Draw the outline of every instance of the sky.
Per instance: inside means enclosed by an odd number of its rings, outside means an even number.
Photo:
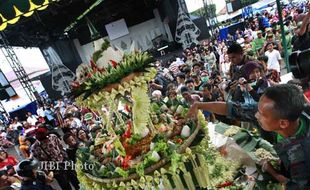
[[[34,67],[40,69],[49,69],[49,68],[39,48],[29,48],[17,47],[13,47],[13,49],[15,52],[22,65],[25,67]],[[12,69],[6,59],[2,53],[1,51],[0,53],[0,69],[5,73],[10,72]]]
[[[187,5],[188,11],[191,12],[196,10],[202,7],[203,7],[203,0],[185,0],[185,1]],[[217,13],[226,6],[225,0],[212,0],[215,5],[216,3],[216,11]],[[210,0],[207,1],[210,2]]]

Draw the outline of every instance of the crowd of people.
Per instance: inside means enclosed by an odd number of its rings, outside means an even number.
[[[47,175],[37,183],[42,185],[38,187],[32,183],[37,177],[37,172],[32,172],[32,169],[45,169],[37,165],[30,166],[33,159],[43,162],[56,162],[63,163],[66,161],[71,161],[75,163],[76,159],[76,151],[79,146],[86,146],[91,137],[89,135],[93,127],[95,127],[94,113],[86,109],[78,108],[66,98],[63,100],[61,99],[56,102],[48,101],[43,104],[39,104],[36,113],[28,112],[25,116],[25,120],[21,122],[17,116],[13,120],[5,113],[1,114],[1,132],[0,165],[1,174],[0,183],[0,188],[9,186],[15,183],[19,184],[22,183],[24,188],[21,189],[52,189],[49,185],[45,184],[45,180],[52,182]],[[73,187],[79,190],[79,183],[74,170],[68,170],[64,168],[62,163],[59,167],[47,171],[52,173],[53,179],[56,179],[59,185],[63,189],[70,189]],[[18,147],[18,152],[14,155],[9,155],[7,150],[10,148],[14,151],[14,146]],[[26,171],[30,168],[31,171]],[[18,161],[19,158],[23,159]]]
[[[197,109],[203,109],[206,120],[214,122],[220,121],[230,124],[246,126],[250,129],[258,129],[261,135],[272,143],[276,143],[279,137],[275,139],[274,132],[280,129],[269,129],[265,122],[260,120],[264,107],[261,102],[267,104],[269,100],[276,101],[271,93],[286,93],[275,89],[279,85],[281,73],[283,66],[283,46],[286,46],[289,52],[304,47],[302,38],[308,31],[306,22],[298,23],[303,11],[298,7],[288,7],[283,10],[285,25],[285,31],[286,45],[282,44],[280,28],[277,23],[278,17],[267,12],[263,12],[245,21],[245,30],[238,29],[234,34],[230,34],[226,40],[207,40],[184,50],[181,55],[176,55],[169,61],[157,60],[155,64],[159,72],[153,81],[148,82],[150,95],[153,99],[163,101],[170,107],[182,102],[191,108],[187,117],[192,117]],[[52,178],[56,179],[61,188],[67,190],[74,188],[79,190],[79,183],[74,170],[50,170],[39,183],[42,187],[38,188],[32,182],[38,180],[38,173],[28,169],[35,164],[31,159],[42,161],[64,162],[68,160],[76,162],[76,151],[79,147],[92,145],[97,134],[102,126],[99,114],[89,109],[76,106],[73,101],[65,98],[54,102],[49,100],[38,104],[38,108],[35,113],[28,112],[25,116],[25,120],[21,121],[18,117],[12,118],[4,112],[0,116],[0,126],[1,130],[0,139],[0,188],[22,183],[25,189],[48,189]],[[8,155],[7,149],[15,146],[19,148],[19,157],[27,160],[22,161],[12,155]],[[291,177],[289,172],[286,176],[275,176],[283,184]],[[295,81],[302,89],[307,90],[307,84]],[[293,86],[294,91],[290,97],[297,96],[294,98],[301,96]],[[303,15],[305,21],[310,18],[310,12]],[[274,172],[268,164],[267,170]],[[257,115],[257,106],[261,109]],[[286,138],[286,132],[282,137]]]

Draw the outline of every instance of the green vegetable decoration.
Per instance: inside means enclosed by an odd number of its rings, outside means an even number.
[[[115,170],[115,172],[119,174],[121,176],[125,178],[128,177],[129,173],[128,175],[128,171],[126,171],[119,167],[118,166]]]
[[[148,136],[149,130],[147,127],[150,110],[150,101],[149,97],[148,97],[145,89],[136,87],[138,88],[134,88],[132,92],[133,106],[132,110],[133,116],[133,132],[135,135],[139,135],[142,137]]]
[[[90,108],[98,111],[103,119],[103,125],[102,134],[96,137],[94,146],[78,150],[78,165],[89,163],[95,166],[93,170],[83,170],[78,167],[77,172],[82,188],[89,189],[159,189],[161,183],[167,189],[194,189],[214,187],[224,182],[231,180],[234,168],[230,161],[226,163],[224,159],[218,158],[219,154],[215,154],[216,150],[209,146],[207,124],[202,112],[198,112],[198,121],[189,121],[180,125],[187,114],[189,108],[180,102],[181,96],[172,101],[166,100],[151,100],[148,94],[148,87],[149,81],[154,79],[157,73],[156,69],[152,67],[153,58],[146,53],[134,52],[126,55],[116,48],[111,47],[107,41],[96,48],[90,67],[84,67],[92,71],[84,81],[74,91],[78,105]],[[223,178],[216,179],[211,177],[225,174]],[[105,111],[101,105],[107,106]]]
[[[175,151],[174,150],[171,156],[171,165],[170,170],[174,173],[175,173],[178,167],[178,165],[181,160],[181,155],[179,154]]]
[[[126,152],[122,144],[119,139],[118,137],[114,142],[114,146],[118,154],[124,157],[125,155],[126,157]]]

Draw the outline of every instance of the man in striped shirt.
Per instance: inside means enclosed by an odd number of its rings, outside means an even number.
[[[181,60],[181,59],[177,57],[176,60],[177,61],[172,62],[170,66],[169,65],[169,69],[173,74],[174,76],[178,76],[177,75],[180,71],[179,67],[185,63]]]

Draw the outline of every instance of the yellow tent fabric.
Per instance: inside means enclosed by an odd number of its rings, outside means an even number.
[[[33,14],[35,10],[43,10],[47,8],[50,2],[55,1],[57,0],[6,0],[8,1],[4,1],[0,2],[0,31],[1,31],[5,30],[9,23],[10,24],[15,24],[19,20],[21,16],[29,17]]]

